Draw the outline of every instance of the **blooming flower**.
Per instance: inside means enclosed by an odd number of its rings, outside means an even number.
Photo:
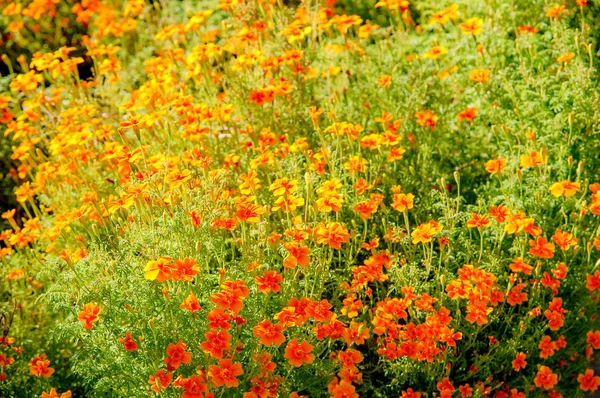
[[[311,353],[313,349],[312,345],[306,341],[299,343],[297,338],[295,338],[287,344],[284,357],[289,360],[290,364],[295,367],[300,367],[303,363],[312,364],[315,358],[315,355]]]
[[[515,360],[512,361],[512,366],[514,370],[518,372],[522,369],[524,369],[527,364],[526,357],[525,353],[521,352],[517,352]]]
[[[558,383],[558,375],[552,372],[550,368],[546,366],[541,366],[535,378],[534,377],[534,382],[537,387],[542,388],[547,390],[552,389],[554,385]]]
[[[267,294],[270,292],[277,293],[281,290],[280,284],[282,283],[283,279],[282,275],[276,271],[272,270],[270,271],[264,271],[263,276],[256,276],[255,280],[258,286],[258,290],[262,293]]]
[[[33,358],[29,363],[30,373],[32,375],[39,377],[49,378],[56,370],[48,365],[50,365],[50,360],[47,360],[45,354],[42,354]]]
[[[137,344],[133,338],[131,332],[126,332],[126,334],[125,338],[121,338],[117,339],[123,344],[124,349],[130,352],[134,352],[138,349]]]
[[[210,365],[208,369],[208,374],[211,378],[212,384],[217,387],[226,386],[227,388],[238,387],[239,383],[237,377],[244,373],[241,363],[235,362],[235,363],[230,359],[219,359],[219,365]]]
[[[152,386],[151,388],[154,392],[158,393],[161,391],[166,389],[170,384],[172,380],[172,374],[164,370],[157,370],[156,374],[150,376],[148,382]]]
[[[317,243],[322,244],[327,244],[332,248],[337,250],[341,250],[341,244],[348,242],[350,235],[346,227],[337,222],[332,222],[325,225],[323,222],[316,226],[315,230],[315,234],[317,238]]]
[[[594,375],[594,369],[587,369],[584,374],[578,374],[577,380],[580,384],[580,389],[583,391],[596,391],[600,385],[600,377]]]
[[[482,32],[483,28],[483,21],[481,18],[473,17],[461,23],[460,25],[464,34],[467,34],[475,36]]]
[[[175,370],[180,367],[181,364],[190,364],[192,357],[192,353],[186,351],[186,345],[183,341],[179,341],[177,344],[169,343],[169,344],[166,350],[167,357],[163,360],[167,366],[167,370],[171,371]]]
[[[88,329],[92,329],[94,323],[96,323],[99,319],[99,315],[101,311],[100,307],[94,303],[88,303],[84,305],[83,310],[78,313],[78,318],[83,324],[84,328]]]
[[[411,234],[413,238],[412,242],[413,244],[424,243],[428,243],[432,241],[434,236],[438,234],[442,230],[442,226],[434,220],[432,220],[427,223],[419,225]]]
[[[270,320],[266,319],[258,323],[253,329],[254,336],[260,337],[260,343],[266,346],[274,345],[278,347],[283,343],[286,339],[282,332],[285,329],[281,323],[273,324]]]

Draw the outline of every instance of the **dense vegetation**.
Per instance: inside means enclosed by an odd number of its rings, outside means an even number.
[[[536,0],[419,1],[387,0],[282,2],[273,0],[167,1],[35,0],[2,4],[3,77],[0,81],[0,149],[4,155],[0,267],[0,396],[15,397],[338,397],[582,397],[600,387],[600,378],[592,368],[600,342],[600,152],[598,70],[599,5],[580,0],[558,3]]]

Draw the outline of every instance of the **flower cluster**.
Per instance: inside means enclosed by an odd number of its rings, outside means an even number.
[[[9,32],[31,51],[19,57],[17,71],[7,57],[8,76],[0,80],[0,132],[11,151],[9,177],[16,185],[13,205],[1,212],[0,251],[3,300],[0,306],[0,395],[57,398],[87,396],[244,397],[471,397],[521,398],[526,396],[573,397],[600,389],[594,366],[600,347],[600,189],[597,100],[598,82],[595,48],[598,8],[584,1],[556,4],[515,0],[509,5],[479,1],[442,5],[432,1],[383,0],[369,5],[346,0],[301,1],[296,4],[266,0],[178,1],[31,1],[2,4]],[[68,28],[71,18],[88,33],[52,50],[20,40],[53,27],[56,33]]]

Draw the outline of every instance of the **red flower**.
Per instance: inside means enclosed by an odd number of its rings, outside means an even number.
[[[126,334],[125,338],[121,338],[117,339],[123,344],[125,350],[132,352],[137,350],[137,344],[133,338],[131,332],[126,332]]]

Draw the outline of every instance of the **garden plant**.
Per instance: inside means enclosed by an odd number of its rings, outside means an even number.
[[[0,397],[99,397],[266,398],[587,397],[600,387],[600,374],[593,369],[600,358],[600,57],[600,2],[589,0],[219,0],[22,0],[1,2],[0,145],[4,169],[0,238]]]

